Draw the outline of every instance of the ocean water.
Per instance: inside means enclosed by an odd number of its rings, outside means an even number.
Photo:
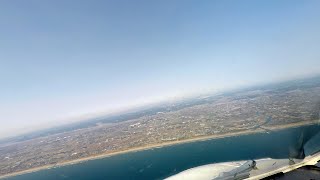
[[[255,159],[268,157],[275,158],[287,158],[293,149],[299,148],[299,140],[303,131],[303,138],[308,139],[320,131],[319,125],[310,125],[301,127],[275,131],[269,133],[260,133],[247,135],[187,143],[137,152],[133,152],[129,153],[101,159],[93,160],[77,164],[54,168],[8,178],[10,180],[40,180],[73,179],[77,180],[88,179],[119,179],[123,180],[130,179],[162,179],[169,176],[192,167],[219,162],[240,160]]]

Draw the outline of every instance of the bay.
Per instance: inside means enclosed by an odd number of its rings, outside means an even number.
[[[130,179],[162,179],[169,176],[190,168],[206,164],[229,161],[266,158],[264,157],[277,158],[288,158],[291,151],[295,149],[299,148],[299,141],[302,133],[305,141],[320,131],[319,125],[308,125],[299,127],[280,130],[269,133],[258,133],[203,141],[199,141],[146,150],[142,151],[134,152],[88,161],[76,164],[53,168],[7,178],[10,180],[38,180],[73,179],[79,180],[86,179],[119,179],[123,180]]]

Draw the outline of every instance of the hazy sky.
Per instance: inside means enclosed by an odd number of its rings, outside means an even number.
[[[69,122],[75,117],[80,117],[86,113],[112,112],[132,105],[161,100],[172,97],[210,90],[218,90],[275,81],[313,74],[320,73],[320,1],[268,0],[245,1],[213,0],[196,1],[182,0],[144,0],[112,1],[48,0],[0,0],[0,137],[8,136],[63,122]]]

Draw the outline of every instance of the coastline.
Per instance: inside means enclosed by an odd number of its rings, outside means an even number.
[[[236,136],[253,134],[266,132],[266,131],[260,128],[256,128],[258,129],[251,129],[234,132],[226,134],[215,135],[195,137],[189,139],[181,140],[166,142],[158,144],[154,144],[143,146],[115,152],[96,155],[68,161],[63,162],[52,165],[48,165],[34,168],[8,174],[0,176],[0,179],[2,179],[20,175],[31,173],[47,169],[66,166],[69,165],[82,163],[87,161],[105,158],[117,155],[135,152],[153,149],[154,148],[159,148],[166,147],[179,144],[190,143],[198,141],[203,141],[215,139],[219,139],[228,137],[232,137]],[[266,127],[267,126],[262,126],[260,127],[266,128],[270,130],[276,130],[274,131],[290,128],[295,128],[303,126],[311,125],[315,124],[319,122],[319,120],[314,120],[316,121],[301,122],[276,126]]]

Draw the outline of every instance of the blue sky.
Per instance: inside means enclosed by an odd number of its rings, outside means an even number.
[[[210,91],[214,91],[288,79],[320,73],[320,1],[271,0],[259,1],[233,1],[229,0],[213,1],[209,0],[201,1],[178,0],[144,1],[124,1],[120,0],[104,1],[25,0],[2,0],[0,6],[0,136],[8,136],[45,127],[73,121],[87,114],[109,113],[133,106],[181,96]]]

